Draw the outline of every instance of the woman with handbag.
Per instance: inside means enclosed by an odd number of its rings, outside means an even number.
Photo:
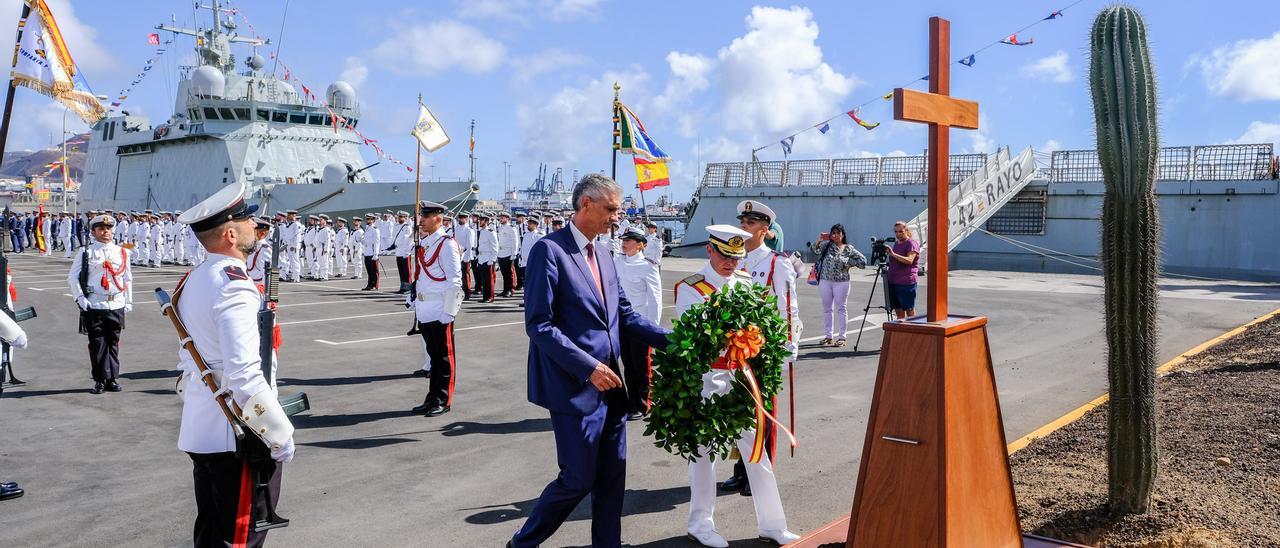
[[[866,262],[864,255],[847,243],[843,224],[834,224],[827,235],[810,247],[819,257],[810,274],[809,283],[818,285],[822,300],[825,337],[820,343],[823,347],[832,345],[840,347],[846,346],[847,300],[850,289],[850,267],[865,268]]]

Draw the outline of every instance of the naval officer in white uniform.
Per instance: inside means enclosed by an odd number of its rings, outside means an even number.
[[[450,411],[453,401],[456,367],[456,356],[454,340],[454,321],[462,302],[462,279],[461,250],[453,236],[446,234],[442,226],[445,207],[439,203],[424,201],[419,204],[419,229],[424,235],[416,248],[412,266],[414,274],[411,290],[406,300],[406,307],[415,310],[415,331],[421,334],[425,345],[426,362],[416,375],[429,377],[430,383],[424,402],[412,411],[431,417],[438,416]]]
[[[258,207],[244,203],[245,186],[233,183],[185,212],[178,221],[190,225],[209,256],[180,283],[173,296],[176,312],[223,394],[238,407],[246,434],[238,441],[212,390],[205,385],[193,356],[184,348],[179,351],[183,408],[177,448],[188,453],[192,461],[197,514],[194,525],[193,542],[196,547],[262,546],[267,531],[257,531],[254,524],[271,513],[279,493],[280,465],[291,461],[294,453],[293,428],[278,400],[276,388],[263,376],[257,319],[262,297],[246,271],[245,256],[257,247],[253,214]]]
[[[114,219],[107,215],[99,215],[90,221],[93,242],[74,257],[67,279],[70,292],[81,311],[81,333],[88,335],[92,377],[95,383],[91,393],[100,394],[104,389],[113,392],[122,391],[117,379],[119,375],[119,351],[120,335],[125,325],[125,315],[132,310],[133,301],[132,270],[128,251],[113,241]]]

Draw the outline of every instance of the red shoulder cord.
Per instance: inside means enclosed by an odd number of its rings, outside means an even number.
[[[121,248],[122,261],[118,270],[113,267],[109,260],[104,258],[103,264],[104,272],[101,280],[101,284],[104,290],[109,290],[111,285],[115,285],[120,291],[125,291],[125,284],[120,279],[126,270],[128,262],[126,249]],[[82,265],[82,268],[86,266]]]
[[[430,259],[424,261],[425,255],[425,249],[419,246],[416,254],[417,274],[424,274],[430,279],[437,282],[446,280],[446,276],[437,277],[431,274],[428,268],[436,263],[446,238],[441,238],[437,245],[433,254]]]

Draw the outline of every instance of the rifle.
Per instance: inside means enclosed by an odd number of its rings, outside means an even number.
[[[281,244],[281,236],[278,229],[273,238],[271,263],[265,274],[263,281],[264,298],[257,316],[260,343],[259,347],[263,375],[269,384],[273,382],[275,363],[274,347],[276,324],[276,306],[279,301],[279,263]],[[292,416],[310,409],[309,400],[304,391],[293,395],[279,398],[287,416]]]

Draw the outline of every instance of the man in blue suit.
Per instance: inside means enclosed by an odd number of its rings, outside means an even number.
[[[586,495],[592,494],[592,545],[597,548],[621,546],[621,513],[625,488],[627,392],[619,372],[620,335],[624,334],[652,347],[666,347],[669,333],[633,311],[619,283],[609,248],[597,249],[592,242],[618,220],[622,188],[605,175],[593,173],[583,177],[573,190],[574,214],[567,226],[548,235],[532,247],[526,268],[525,291],[526,331],[531,341],[528,362],[528,401],[549,410],[556,443],[560,475],[544,489],[525,524],[507,545],[517,547],[538,546],[551,536]]]

